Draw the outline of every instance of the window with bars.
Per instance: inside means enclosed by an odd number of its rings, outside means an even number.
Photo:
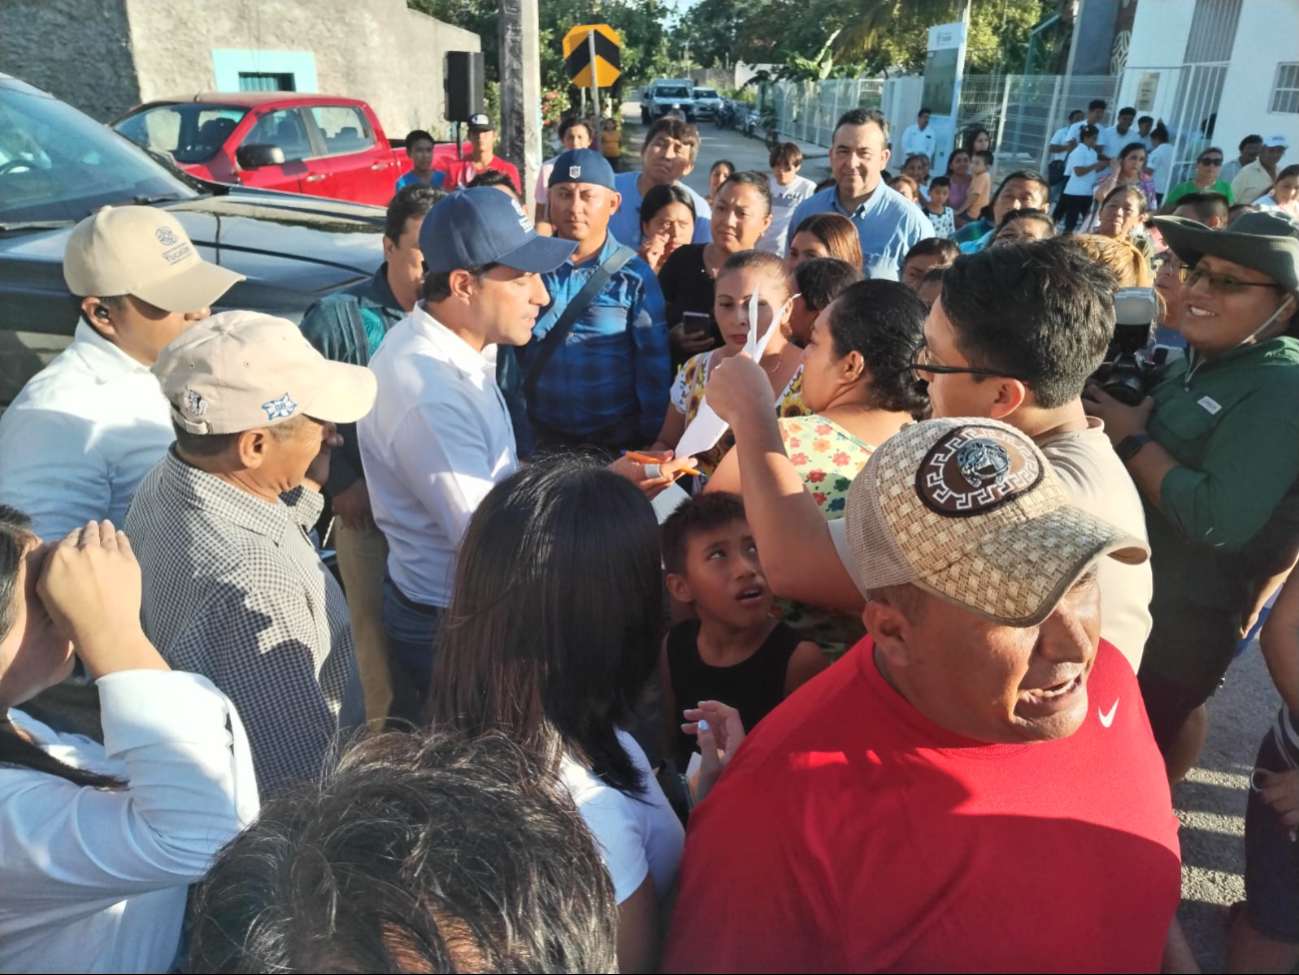
[[[1275,113],[1299,114],[1299,62],[1278,63],[1269,111]]]
[[[292,73],[238,72],[239,89],[243,91],[296,91],[295,78]]]
[[[1184,58],[1186,64],[1230,61],[1243,0],[1196,0]]]

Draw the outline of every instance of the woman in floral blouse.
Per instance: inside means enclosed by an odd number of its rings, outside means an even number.
[[[818,316],[809,343],[802,353],[802,396],[811,414],[779,420],[786,451],[827,520],[842,518],[849,486],[876,447],[927,407],[927,398],[910,371],[910,362],[922,339],[927,309],[923,301],[907,287],[896,282],[871,279],[850,286]],[[818,643],[835,659],[865,634],[859,617],[783,600],[777,603],[785,621],[805,638]],[[742,442],[718,466],[706,489],[742,493],[737,452],[744,449]]]

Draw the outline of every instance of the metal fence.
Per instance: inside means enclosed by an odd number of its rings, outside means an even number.
[[[780,133],[803,141],[826,146],[830,145],[835,124],[842,113],[853,108],[880,109],[882,102],[884,81],[878,79],[832,79],[821,82],[805,81],[783,81],[772,84],[769,94],[775,112],[777,129]]]
[[[1107,75],[1081,76],[1037,75],[965,76],[962,83],[957,123],[958,143],[962,132],[983,127],[990,133],[998,171],[1024,166],[1045,169],[1048,159],[1047,147],[1052,134],[1066,123],[1070,112],[1076,109],[1085,111],[1090,100],[1100,98],[1110,103],[1110,116],[1118,109],[1114,102],[1120,79]]]

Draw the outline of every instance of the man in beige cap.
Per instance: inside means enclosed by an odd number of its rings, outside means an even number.
[[[871,635],[764,719],[745,742],[706,801],[692,815],[664,972],[1059,971],[1157,971],[1180,896],[1180,855],[1170,795],[1132,670],[1113,646],[1101,639],[1096,566],[1107,557],[1138,563],[1148,555],[1142,542],[1072,504],[1052,465],[1027,436],[1003,422],[949,418],[911,425],[879,446],[849,490],[845,518],[853,556],[871,588],[862,617]]]
[[[338,445],[336,423],[354,423],[370,410],[375,398],[375,376],[363,367],[327,361],[290,321],[236,310],[211,317],[163,349],[152,369],[170,406],[176,442],[145,479],[131,505],[126,524],[144,576],[142,617],[146,633],[172,667],[204,674],[234,701],[247,729],[262,798],[319,773],[337,737],[364,722],[364,705],[346,602],[341,589],[320,560],[308,534],[324,507],[319,487],[328,475],[329,449]]]
[[[195,321],[209,315],[209,306],[244,277],[202,259],[174,215],[145,206],[105,207],[79,223],[69,236],[64,257],[64,276],[80,317],[72,344],[26,384],[0,421],[0,500],[30,514],[36,534],[54,540],[92,520],[123,521],[128,504],[139,483],[173,440],[168,407],[149,369],[164,346]]]

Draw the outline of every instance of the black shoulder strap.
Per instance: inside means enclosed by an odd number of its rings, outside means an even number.
[[[564,342],[575,324],[611,279],[636,253],[633,249],[621,244],[596,270],[579,293],[566,307],[555,324],[543,339],[526,375],[524,386],[525,397],[530,400],[534,397],[537,383],[548,362]]]

